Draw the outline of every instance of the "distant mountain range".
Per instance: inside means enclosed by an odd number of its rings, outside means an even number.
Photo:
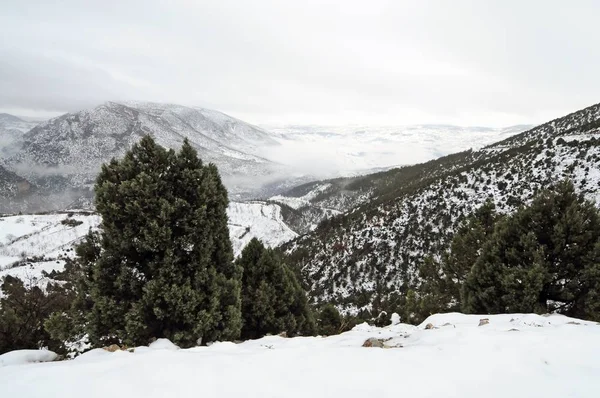
[[[356,127],[282,127],[266,130],[213,110],[169,104],[134,102],[120,103],[108,102],[95,108],[65,115],[37,124],[4,114],[0,116],[0,212],[59,210],[67,208],[90,208],[92,203],[92,188],[101,164],[120,157],[144,135],[150,134],[164,147],[177,149],[187,137],[204,161],[216,163],[232,200],[264,199],[311,181],[340,176],[356,176],[432,159],[451,152],[490,143],[520,131],[520,126],[507,129],[465,128],[452,126]]]

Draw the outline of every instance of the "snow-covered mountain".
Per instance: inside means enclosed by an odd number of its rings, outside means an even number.
[[[37,124],[36,122],[27,121],[13,115],[4,113],[0,113],[0,159],[11,156],[19,148],[22,143],[23,135]]]
[[[361,175],[428,160],[456,151],[480,146],[519,132],[523,126],[501,129],[472,127],[434,126],[371,127],[365,126],[341,127],[293,126],[266,130],[213,110],[169,104],[138,102],[108,102],[95,108],[61,116],[35,126],[10,115],[0,116],[0,165],[38,189],[23,195],[21,203],[6,199],[15,188],[0,185],[0,212],[33,211],[89,207],[93,193],[91,189],[101,164],[115,157],[120,157],[144,135],[150,134],[164,147],[177,149],[186,137],[198,151],[203,160],[217,165],[230,196],[233,200],[261,199],[280,194],[301,184],[326,178]]]
[[[571,179],[579,191],[600,205],[600,103],[476,151],[461,152],[425,163],[361,177],[334,180],[305,185],[286,195],[300,197],[321,188],[320,194],[306,198],[296,217],[308,214],[315,208],[332,207],[345,211],[342,215],[323,223],[312,232],[290,243],[287,248],[292,261],[301,268],[315,300],[321,302],[333,302],[351,311],[369,308],[376,294],[385,296],[405,292],[419,282],[415,269],[426,254],[437,254],[444,250],[460,220],[491,199],[501,213],[510,213],[520,205],[529,203],[536,192],[564,178]],[[289,199],[274,197],[278,201],[290,204]]]
[[[56,210],[70,204],[78,195],[91,196],[91,188],[102,163],[108,162],[113,157],[121,157],[131,146],[145,135],[150,134],[164,147],[178,149],[186,137],[197,150],[204,162],[212,162],[217,165],[231,196],[242,195],[253,195],[263,186],[287,177],[284,166],[261,157],[260,153],[264,148],[279,145],[266,131],[215,111],[167,104],[143,103],[119,103],[109,102],[95,108],[54,118],[35,127],[23,135],[19,150],[11,156],[3,160],[4,167],[40,187],[43,194],[71,192],[62,203],[48,203]]]

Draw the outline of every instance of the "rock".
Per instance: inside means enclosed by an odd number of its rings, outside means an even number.
[[[384,347],[383,340],[375,338],[369,338],[363,343],[362,347],[385,348]]]
[[[480,318],[479,325],[477,326],[481,326],[489,324],[489,318],[482,318],[481,320]]]
[[[574,325],[581,325],[581,323],[573,321],[569,321],[571,322],[567,322],[567,324]]]
[[[280,333],[279,334],[278,336],[285,338],[289,337],[288,336],[286,331],[284,331]]]
[[[104,347],[103,348],[105,351],[112,352],[120,351],[121,349],[121,347],[116,344],[112,344],[112,345]]]
[[[425,327],[426,330],[429,330],[434,328],[434,325],[432,323],[428,323]]]
[[[449,326],[453,326],[455,328],[456,326],[450,323],[446,323],[442,325],[444,327]]]
[[[510,332],[515,331],[520,331],[518,329],[514,328],[513,328],[509,330]]]

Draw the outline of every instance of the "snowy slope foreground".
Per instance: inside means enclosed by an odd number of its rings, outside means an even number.
[[[23,398],[47,396],[59,396],[63,398],[126,396],[130,398],[175,397],[237,398],[242,397],[356,398],[375,397],[486,397],[490,398],[523,397],[600,397],[600,384],[597,379],[600,369],[600,325],[556,315],[546,316],[516,314],[487,316],[489,324],[478,326],[483,316],[455,314],[433,315],[419,326],[400,324],[384,328],[373,327],[363,324],[339,336],[286,338],[271,336],[239,344],[229,343],[216,343],[209,346],[178,350],[167,342],[151,347],[137,347],[133,353],[122,351],[110,353],[101,349],[93,350],[71,361],[0,367],[0,382],[2,396]],[[381,339],[386,348],[366,348],[361,345],[369,338]]]
[[[0,278],[6,275],[16,276],[29,283],[46,283],[41,272],[62,271],[65,263],[63,259],[74,255],[73,246],[81,240],[90,229],[95,230],[100,225],[101,217],[95,214],[82,212],[69,214],[65,213],[0,217]],[[230,235],[235,255],[239,255],[246,244],[254,237],[259,238],[266,246],[275,247],[298,236],[282,220],[280,206],[261,202],[242,203],[231,202],[228,209]]]

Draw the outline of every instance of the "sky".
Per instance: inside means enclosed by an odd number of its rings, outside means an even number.
[[[419,1],[244,0],[96,1],[3,0],[0,15],[0,111],[30,117],[49,117],[96,106],[104,102],[131,100],[165,102],[216,109],[251,123],[265,125],[297,124],[342,125],[352,124],[391,125],[438,123],[499,127],[543,122],[600,102],[600,36],[597,31],[600,3],[594,0],[552,1],[475,0]]]

